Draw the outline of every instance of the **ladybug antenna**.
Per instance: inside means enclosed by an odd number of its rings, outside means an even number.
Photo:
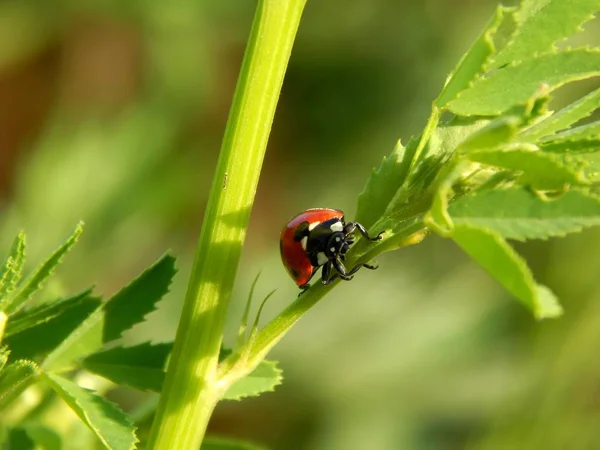
[[[237,341],[238,346],[243,345],[247,328],[249,314],[251,306],[253,294],[259,278],[261,274],[261,271],[259,271],[254,280],[251,287],[248,297],[243,315],[238,332]]]
[[[262,302],[258,310],[254,323],[250,332],[250,339],[251,339],[257,334],[259,321],[263,308],[265,305],[267,301],[277,290],[276,288],[269,293],[267,295]]]

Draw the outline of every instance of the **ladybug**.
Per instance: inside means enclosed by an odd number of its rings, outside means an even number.
[[[280,248],[283,265],[299,287],[304,292],[309,286],[309,282],[319,268],[323,267],[321,277],[322,284],[328,284],[332,282],[338,277],[344,280],[351,280],[353,275],[362,267],[374,270],[378,266],[367,264],[361,264],[348,271],[344,265],[345,256],[350,247],[354,242],[354,233],[357,229],[365,238],[373,242],[381,239],[382,232],[375,237],[370,237],[364,226],[357,222],[345,223],[343,211],[336,209],[317,208],[306,210],[289,221],[282,231],[280,238]],[[332,267],[338,272],[332,275]]]

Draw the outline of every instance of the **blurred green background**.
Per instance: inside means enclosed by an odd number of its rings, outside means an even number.
[[[19,228],[27,230],[32,264],[47,254],[80,218],[86,221],[85,235],[49,289],[53,293],[71,292],[97,282],[97,291],[110,295],[169,248],[179,257],[179,272],[172,290],[157,312],[126,336],[126,342],[173,339],[195,245],[255,2],[234,0],[120,2],[115,0],[0,1],[0,241],[6,247]],[[528,259],[539,281],[559,293],[567,313],[561,320],[534,323],[533,317],[451,243],[429,237],[423,244],[380,257],[380,271],[359,274],[351,284],[343,283],[303,319],[271,354],[284,368],[285,382],[278,389],[259,398],[220,404],[210,425],[210,433],[243,438],[274,449],[309,450],[600,449],[600,232],[593,230],[570,238],[517,246]],[[276,115],[234,294],[227,339],[230,344],[252,279],[262,270],[258,294],[278,288],[263,317],[269,318],[295,298],[298,290],[280,265],[278,245],[279,231],[288,218],[309,207],[340,207],[352,218],[357,196],[373,168],[398,140],[419,132],[447,74],[485,24],[496,3],[491,0],[328,0],[308,0]],[[128,411],[137,411],[149,396],[118,388],[107,395]],[[598,43],[600,28],[595,20],[573,43]],[[71,448],[88,448],[90,435],[73,424]],[[563,98],[581,93],[590,84],[573,87]]]

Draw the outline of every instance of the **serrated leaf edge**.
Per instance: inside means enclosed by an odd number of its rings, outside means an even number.
[[[274,384],[272,385],[270,389],[266,389],[254,390],[248,393],[247,393],[233,397],[225,397],[228,391],[225,391],[221,399],[221,400],[226,401],[239,401],[245,398],[250,397],[255,397],[259,396],[263,393],[270,392],[274,392],[276,387],[282,384],[284,379],[283,374],[283,370],[278,367],[278,361],[264,360],[260,364],[266,364],[272,366],[276,375]],[[253,374],[251,373],[240,379],[237,381],[241,381],[248,377],[249,377]]]
[[[73,401],[78,404],[79,408],[82,410],[86,420],[81,419],[84,423],[102,443],[105,447],[109,449],[111,448],[104,438],[93,428],[88,424],[91,422],[87,411],[81,406],[76,398],[70,393],[62,388],[57,382],[52,379],[52,376],[63,378],[79,387],[81,389],[85,391],[92,397],[100,400],[100,402],[109,405],[117,415],[123,419],[123,422],[131,428],[134,439],[134,441],[128,450],[135,450],[137,446],[136,444],[140,442],[135,432],[137,428],[126,413],[123,412],[118,405],[110,401],[104,397],[91,390],[78,385],[72,381],[51,372],[41,371],[39,375],[42,378],[51,386],[59,386],[59,390],[67,392]],[[62,398],[62,397],[57,390],[53,388],[57,395]],[[68,402],[63,399],[64,402],[72,409]],[[79,418],[79,414],[75,411],[74,412]]]

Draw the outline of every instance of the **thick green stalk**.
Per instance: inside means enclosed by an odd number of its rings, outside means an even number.
[[[217,381],[217,366],[225,319],[268,138],[290,53],[306,0],[259,0],[229,117],[206,212],[171,361],[147,448],[159,450],[168,449],[186,450],[199,448],[209,420],[223,388]]]

